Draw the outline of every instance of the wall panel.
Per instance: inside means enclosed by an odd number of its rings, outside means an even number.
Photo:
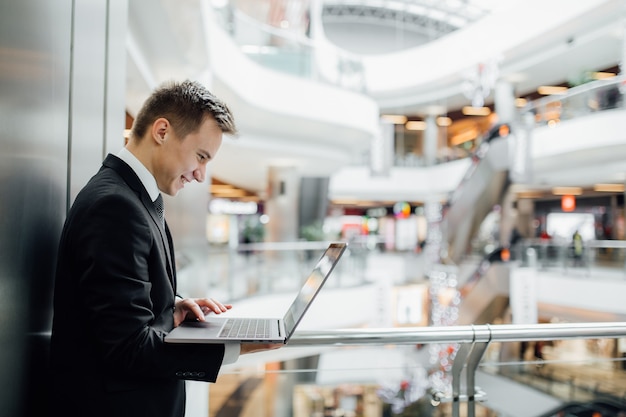
[[[0,253],[0,370],[0,408],[3,416],[30,415],[44,402],[37,387],[27,386],[30,371],[38,367],[38,381],[47,381],[46,369],[39,367],[45,360],[45,334],[51,323],[52,272],[54,268],[57,241],[65,212],[66,190],[68,119],[70,74],[71,1],[20,0],[19,2],[3,2],[0,14],[0,116],[3,127],[0,131]],[[31,401],[35,394],[40,401]]]

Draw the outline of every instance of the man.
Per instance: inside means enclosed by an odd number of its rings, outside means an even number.
[[[101,168],[78,195],[67,217],[61,238],[56,278],[51,353],[53,377],[53,415],[74,416],[168,416],[183,416],[185,400],[184,379],[215,382],[222,363],[234,362],[240,354],[275,348],[279,345],[249,344],[208,344],[186,345],[164,343],[164,336],[185,320],[204,320],[205,313],[223,313],[232,307],[211,299],[185,299],[177,296],[174,251],[168,226],[159,216],[155,203],[162,202],[160,192],[175,196],[189,181],[204,181],[207,163],[215,157],[222,141],[222,133],[233,134],[237,131],[229,108],[198,83],[186,81],[163,85],[151,95],[137,115],[129,140],[117,156],[107,155]]]

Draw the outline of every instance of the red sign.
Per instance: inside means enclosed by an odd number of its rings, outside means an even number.
[[[576,201],[574,196],[572,195],[563,195],[562,197],[561,206],[563,211],[568,212],[574,211],[576,207]]]

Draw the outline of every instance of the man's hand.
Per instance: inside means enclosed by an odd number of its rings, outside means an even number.
[[[184,320],[196,318],[199,321],[205,321],[205,315],[211,313],[220,314],[232,308],[232,305],[228,304],[224,304],[212,298],[201,298],[191,299],[188,298],[184,299],[180,299],[176,302],[174,312],[174,327],[178,327]]]
[[[241,355],[250,353],[263,351],[270,350],[274,350],[284,346],[284,344],[256,343],[241,343],[240,352]]]

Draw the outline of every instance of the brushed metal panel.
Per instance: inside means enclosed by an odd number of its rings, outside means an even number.
[[[52,280],[56,258],[56,248],[66,207],[66,190],[71,16],[72,2],[68,0],[49,2],[45,0],[21,0],[17,2],[3,2],[0,14],[0,119],[3,127],[0,131],[0,279],[0,401],[0,409],[5,416],[36,414],[45,404],[37,387],[33,386],[31,370],[38,370],[37,380],[46,380],[45,347],[35,353],[32,334],[48,331],[51,324],[51,302]],[[26,397],[40,401],[26,401]]]

